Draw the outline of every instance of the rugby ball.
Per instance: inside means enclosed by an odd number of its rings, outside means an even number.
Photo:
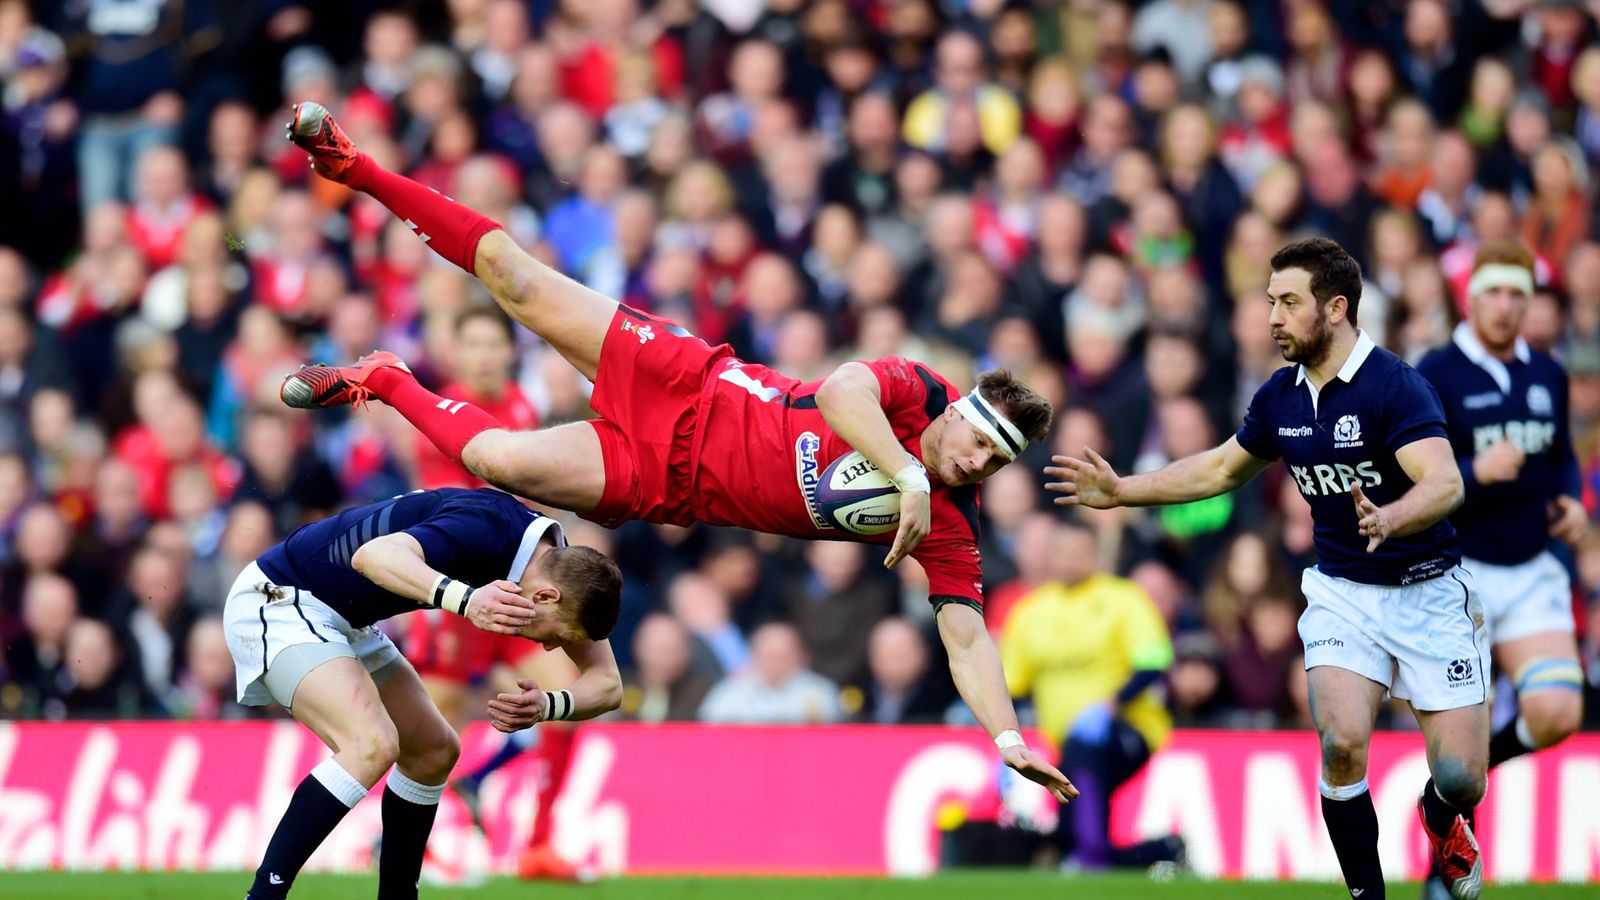
[[[820,477],[816,492],[816,505],[823,517],[837,529],[860,535],[876,535],[895,531],[898,527],[900,503],[899,493],[889,477],[856,450],[837,458],[826,467]]]

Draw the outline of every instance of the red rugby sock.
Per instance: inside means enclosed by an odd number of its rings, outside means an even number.
[[[462,451],[473,438],[484,431],[505,428],[495,418],[470,403],[444,398],[424,388],[410,373],[398,368],[388,367],[373,372],[364,383],[378,399],[394,408],[454,462],[461,462]]]
[[[551,727],[545,729],[540,737],[540,742],[534,751],[538,765],[537,808],[529,845],[536,846],[549,842],[551,838],[551,818],[554,803],[559,794],[569,766],[575,735],[574,728]]]
[[[438,254],[471,274],[475,274],[475,252],[483,235],[501,228],[499,224],[475,211],[415,181],[384,169],[363,152],[351,168],[344,182],[349,187],[363,191],[377,199],[415,231],[421,239]]]

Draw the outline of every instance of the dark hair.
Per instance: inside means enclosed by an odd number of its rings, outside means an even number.
[[[999,408],[1010,422],[1020,430],[1030,443],[1041,441],[1048,435],[1054,412],[1048,399],[1035,392],[1006,369],[996,369],[979,375],[977,387],[981,396],[991,404]]]
[[[467,307],[460,312],[455,319],[454,328],[455,332],[458,336],[468,323],[477,319],[482,319],[491,322],[500,328],[509,342],[515,345],[516,341],[514,328],[509,318],[495,306],[484,304],[475,304]]]
[[[622,577],[619,567],[613,560],[591,548],[578,546],[552,549],[541,557],[544,574],[560,589],[563,605],[571,604],[569,621],[575,624],[589,640],[603,640],[611,634],[619,618]]]
[[[1295,241],[1285,245],[1273,255],[1270,265],[1274,273],[1295,267],[1309,272],[1311,291],[1320,308],[1336,296],[1345,296],[1348,304],[1347,319],[1353,327],[1357,322],[1357,314],[1362,288],[1362,275],[1359,263],[1338,243],[1326,238],[1314,237]]]

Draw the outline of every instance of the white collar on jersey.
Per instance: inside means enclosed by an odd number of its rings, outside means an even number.
[[[536,514],[524,531],[518,550],[511,565],[507,580],[519,584],[524,575],[540,540],[547,531],[551,531],[556,547],[560,548],[568,545],[560,525],[555,519]]]
[[[1345,362],[1335,377],[1339,380],[1350,382],[1361,366],[1375,348],[1375,342],[1368,336],[1364,330],[1358,330],[1358,338]],[[1307,380],[1307,371],[1303,364],[1297,368],[1296,381],[1296,386]]]
[[[1511,377],[1509,371],[1503,362],[1491,354],[1472,330],[1468,322],[1461,322],[1455,328],[1452,337],[1454,343],[1468,359],[1488,373],[1494,380],[1503,394],[1509,394],[1511,389]],[[1528,363],[1532,357],[1530,347],[1522,337],[1518,336],[1514,345],[1515,358],[1524,363]]]

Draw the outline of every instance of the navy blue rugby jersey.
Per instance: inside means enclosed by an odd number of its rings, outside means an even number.
[[[351,567],[351,559],[360,545],[383,535],[404,532],[420,543],[429,567],[475,587],[499,579],[520,581],[542,536],[549,532],[560,547],[566,544],[558,522],[529,509],[509,494],[487,488],[472,490],[451,488],[416,492],[354,508],[300,528],[256,560],[273,584],[309,591],[358,629],[397,614],[420,609],[419,604],[377,586]]]
[[[1313,512],[1318,569],[1328,575],[1374,585],[1404,585],[1443,574],[1460,561],[1459,541],[1447,519],[1417,533],[1388,539],[1371,554],[1366,552],[1368,539],[1360,534],[1351,487],[1358,482],[1369,500],[1380,506],[1396,500],[1414,485],[1394,456],[1400,448],[1426,437],[1448,437],[1437,393],[1424,378],[1397,356],[1379,347],[1362,331],[1346,363],[1319,392],[1311,385],[1302,366],[1280,368],[1255,394],[1236,439],[1247,452],[1266,461],[1281,457]]]
[[[1497,565],[1514,565],[1528,561],[1545,550],[1549,542],[1547,504],[1561,494],[1581,498],[1580,473],[1569,432],[1568,376],[1552,356],[1531,349],[1519,337],[1513,359],[1505,362],[1490,355],[1466,322],[1457,327],[1451,343],[1428,354],[1417,368],[1436,388],[1441,398],[1451,442],[1466,486],[1466,503],[1451,517],[1466,557]],[[1473,457],[1505,438],[1527,455],[1516,480],[1488,485],[1477,483],[1472,470]]]

